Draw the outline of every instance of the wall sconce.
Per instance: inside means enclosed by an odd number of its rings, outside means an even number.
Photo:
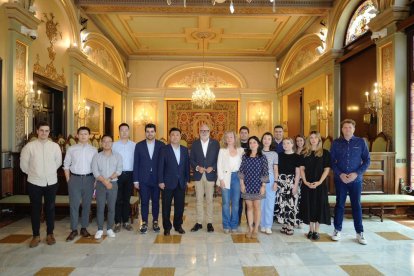
[[[26,140],[28,137],[29,133],[28,128],[29,128],[28,124],[29,112],[39,112],[43,111],[43,105],[41,97],[41,90],[37,90],[37,92],[34,91],[34,82],[31,80],[23,95],[19,97],[17,97],[17,101],[20,106],[24,109],[25,125],[25,130]]]
[[[267,123],[267,121],[265,117],[265,111],[264,113],[260,107],[259,110],[257,110],[253,120],[251,122],[250,120],[250,125],[252,125],[259,129]]]
[[[332,111],[329,111],[328,105],[326,104],[324,105],[322,101],[321,105],[316,107],[317,111],[318,120],[327,120],[333,116]]]
[[[86,105],[86,100],[84,99],[83,98],[82,102],[79,102],[77,108],[77,110],[75,110],[74,114],[78,119],[78,127],[82,126],[86,124],[86,118],[88,115],[90,111],[90,107]]]
[[[383,91],[381,87],[379,86],[377,82],[375,82],[373,86],[372,92],[367,91],[363,94],[366,96],[366,101],[364,105],[367,110],[368,113],[372,113],[374,116],[383,108],[383,104],[388,105],[390,105],[390,93],[387,91]]]
[[[143,107],[138,115],[138,118],[134,121],[143,126],[144,126],[148,124],[153,122],[153,118],[149,115],[148,110],[147,110],[144,108]]]

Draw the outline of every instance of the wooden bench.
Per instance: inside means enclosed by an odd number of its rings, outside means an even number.
[[[0,199],[0,206],[5,207],[11,207],[13,208],[17,206],[30,206],[30,200],[28,195],[14,195]],[[133,224],[134,218],[138,218],[139,212],[139,196],[131,196],[130,201],[131,212],[130,219]],[[56,195],[56,199],[55,204],[58,207],[69,207],[69,195]],[[96,207],[96,200],[92,201],[91,209]],[[44,217],[43,210],[42,211],[42,218]],[[90,220],[92,217],[92,209],[91,213]]]
[[[381,195],[373,194],[368,195],[361,195],[361,205],[363,209],[368,209],[370,217],[373,215],[379,216],[383,223],[384,208],[389,207],[412,206],[414,205],[414,196],[409,195],[393,194],[379,194]],[[331,208],[335,207],[336,201],[336,195],[329,195],[329,203]],[[350,199],[348,195],[346,202],[345,207],[351,207]],[[380,209],[380,213],[373,213],[372,210],[375,209]]]

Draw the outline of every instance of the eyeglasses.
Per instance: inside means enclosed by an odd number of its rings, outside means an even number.
[[[201,133],[207,133],[211,130],[200,130]]]

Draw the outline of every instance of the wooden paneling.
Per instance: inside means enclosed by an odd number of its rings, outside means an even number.
[[[398,194],[399,190],[398,183],[395,183],[395,171],[394,167],[395,161],[395,152],[370,152],[371,159],[371,163],[368,169],[364,174],[363,179],[363,187],[362,194]],[[333,175],[332,170],[331,170],[328,181],[329,183],[329,194],[335,194],[335,187]]]
[[[302,89],[289,95],[288,96],[288,132],[290,137],[293,137],[299,134],[303,135],[303,118],[302,99],[303,91]]]
[[[0,197],[1,197],[8,193],[12,194],[13,192],[13,169],[11,168],[6,168],[2,169],[2,179],[1,177],[2,182],[2,186],[1,193]]]
[[[357,126],[355,133],[356,136],[374,138],[377,133],[377,124],[375,119],[373,124],[363,124],[363,116],[366,112],[364,105],[366,98],[364,94],[365,91],[371,91],[373,85],[376,81],[376,49],[375,45],[372,45],[345,60],[341,61],[341,120],[348,118],[355,120]]]

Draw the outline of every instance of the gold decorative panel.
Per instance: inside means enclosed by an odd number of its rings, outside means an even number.
[[[165,85],[166,87],[175,88],[183,88],[196,87],[195,83],[196,84],[204,81],[209,84],[210,87],[215,88],[238,88],[241,86],[239,81],[233,76],[228,73],[223,71],[210,68],[206,68],[204,71],[202,68],[195,68],[181,71],[174,74],[175,75],[170,76]]]
[[[53,13],[47,14],[46,12],[43,16],[44,20],[41,21],[46,24],[46,34],[49,40],[50,45],[47,49],[50,61],[46,66],[41,66],[40,61],[39,54],[36,55],[36,62],[33,68],[33,72],[63,84],[65,84],[66,80],[64,74],[64,70],[62,66],[62,73],[60,74],[58,73],[54,63],[56,56],[56,52],[54,47],[59,38],[62,39],[62,33],[58,29],[59,23],[54,21],[55,17]]]
[[[313,63],[318,60],[319,56],[316,51],[315,49],[320,45],[316,43],[312,43],[301,49],[297,52],[290,63],[288,68],[287,68],[284,81],[286,81],[292,78],[297,74],[309,66]]]
[[[382,127],[382,131],[389,137],[393,137],[393,124],[394,118],[393,114],[394,84],[394,67],[393,48],[393,44],[389,43],[381,48],[381,78],[382,82],[381,84],[383,93],[383,97],[386,96],[392,102],[389,104],[385,104],[387,101],[387,99],[382,98],[383,105]]]
[[[25,93],[27,76],[27,72],[26,67],[27,69],[28,46],[23,43],[19,41],[16,41],[16,49],[15,72],[15,80],[16,84],[15,91],[15,98],[23,97]],[[23,107],[16,102],[15,107],[16,105],[16,114],[15,139],[16,145],[19,149],[22,144],[25,137],[24,136],[25,133],[24,128],[25,124],[24,111]]]

